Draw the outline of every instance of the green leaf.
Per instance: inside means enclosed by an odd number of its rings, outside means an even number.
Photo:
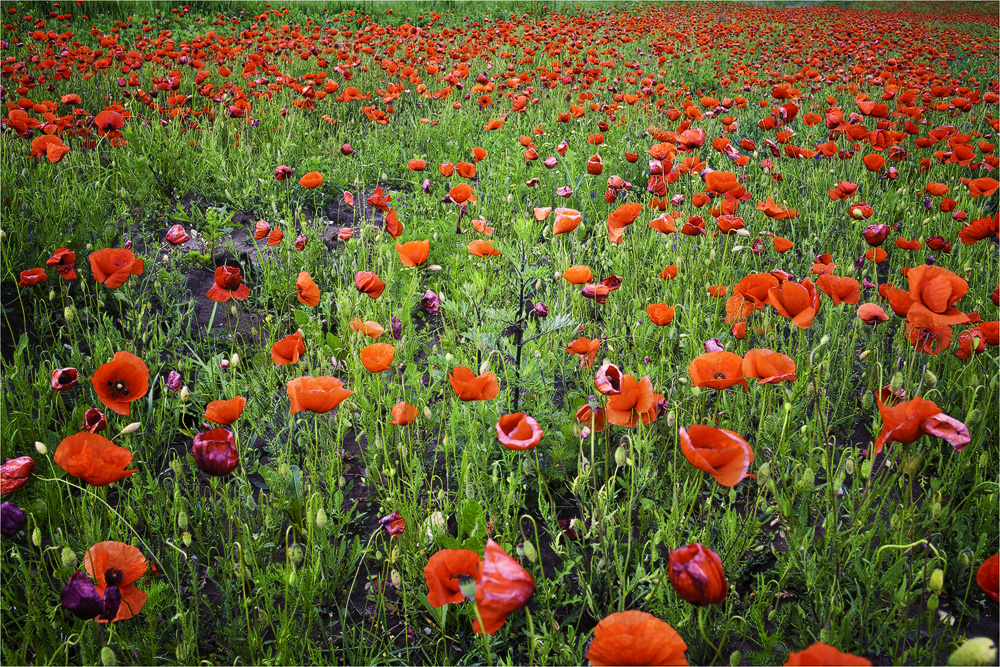
[[[309,325],[310,321],[309,315],[302,310],[295,310],[294,313],[294,318],[298,327],[303,329]]]

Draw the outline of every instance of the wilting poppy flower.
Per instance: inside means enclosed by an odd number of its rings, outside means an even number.
[[[342,381],[337,378],[328,376],[303,376],[289,381],[286,388],[290,401],[289,415],[308,410],[315,413],[325,413],[335,408],[355,392],[344,389]]]
[[[593,411],[588,403],[584,403],[577,411],[575,416],[578,422],[589,428],[592,427],[595,433],[601,433],[605,427],[604,409],[599,407]]]
[[[594,629],[594,638],[585,656],[593,667],[624,665],[689,665],[684,653],[687,647],[686,643],[670,625],[650,614],[635,609],[611,614],[600,621]]]
[[[270,224],[265,221],[261,220],[256,222],[254,234],[254,239],[258,240],[262,240],[270,234],[271,230]]]
[[[225,303],[231,298],[239,300],[246,300],[250,294],[250,290],[248,286],[242,283],[242,274],[240,268],[228,266],[221,266],[216,268],[214,275],[214,281],[206,294],[207,298],[218,303]]]
[[[55,369],[51,375],[50,384],[53,390],[61,391],[70,389],[76,385],[78,381],[78,371],[74,368],[64,368],[62,369]]]
[[[149,370],[145,363],[137,356],[125,351],[118,351],[112,360],[100,366],[91,379],[98,397],[104,405],[119,414],[127,416],[130,412],[130,403],[144,397],[148,390]]]
[[[588,267],[581,265],[574,265],[562,272],[562,277],[569,282],[577,285],[589,283],[593,278],[593,274]]]
[[[84,554],[84,563],[87,574],[95,580],[98,594],[106,599],[105,592],[109,587],[116,587],[120,593],[121,599],[116,615],[110,619],[97,618],[99,622],[127,620],[140,612],[147,600],[147,594],[135,587],[134,583],[146,573],[148,568],[146,560],[142,553],[135,547],[117,541],[105,541],[94,545]]]
[[[413,422],[417,417],[419,413],[416,407],[406,402],[398,402],[392,409],[391,413],[393,418],[390,424],[395,425],[404,426]]]
[[[795,362],[789,357],[766,348],[750,349],[744,356],[742,364],[742,373],[745,377],[758,379],[760,384],[774,384],[785,381],[793,381],[797,379]]]
[[[968,283],[958,276],[945,268],[936,266],[920,265],[909,270],[907,277],[909,284],[909,295],[913,302],[906,314],[907,319],[915,326],[930,328],[935,326],[967,323],[969,319],[967,315],[957,310],[954,306],[968,291]]]
[[[320,290],[308,272],[299,272],[296,282],[296,289],[298,301],[305,305],[313,307],[317,306],[320,301]]]
[[[4,464],[0,467],[0,496],[14,491],[25,485],[36,465],[30,456],[23,456],[12,459],[7,459]]]
[[[374,343],[363,348],[360,354],[360,358],[366,369],[373,373],[381,372],[389,368],[393,362],[395,349],[393,345],[382,343]]]
[[[496,256],[501,255],[501,252],[492,246],[489,242],[477,239],[472,241],[468,244],[468,251],[470,255],[481,257]]]
[[[576,229],[582,223],[582,214],[578,211],[574,209],[560,207],[555,209],[555,215],[552,230],[553,235],[557,235],[570,232]],[[545,211],[546,218],[550,209],[539,209],[535,208],[535,216],[537,220],[541,211]]]
[[[701,354],[693,359],[689,365],[689,376],[695,386],[721,390],[725,389],[734,385],[740,385],[748,392],[748,385],[742,373],[743,359],[735,353],[723,351],[715,351]]]
[[[232,472],[238,464],[238,453],[232,432],[225,428],[220,427],[210,431],[198,433],[193,439],[192,452],[196,464],[199,469],[207,474],[215,476],[223,476]],[[210,421],[217,421],[208,418],[206,413],[206,418]],[[217,422],[227,424],[231,422]]]
[[[461,578],[466,577],[478,582],[481,577],[482,567],[480,556],[474,551],[462,549],[444,549],[431,556],[424,568],[425,579],[428,589],[428,603],[436,609],[446,604],[460,603],[466,599],[461,589]]]
[[[411,241],[404,244],[396,244],[395,248],[404,267],[413,267],[420,266],[425,263],[429,255],[429,240],[423,240],[421,241]]]
[[[380,524],[390,536],[401,536],[405,531],[406,525],[404,520],[398,511],[394,511],[394,512],[379,519]]]
[[[800,652],[790,652],[789,656],[784,665],[790,667],[820,666],[841,667],[870,667],[872,663],[867,659],[848,653],[842,652],[835,648],[821,642],[817,642]]]
[[[857,314],[859,319],[866,324],[874,326],[881,322],[889,320],[888,316],[881,307],[873,303],[866,303],[859,306]]]
[[[941,420],[930,420],[943,413],[934,402],[920,397],[915,397],[908,401],[902,401],[891,407],[885,405],[876,391],[877,404],[883,423],[882,429],[874,444],[873,458],[881,452],[887,442],[898,442],[904,444],[912,443],[925,433],[930,433],[930,429],[938,430],[944,434],[937,437],[944,437],[959,451],[971,440],[967,429],[959,422],[957,427],[947,428],[947,424]],[[954,432],[953,437],[950,432]]]
[[[496,377],[491,371],[476,376],[472,370],[463,366],[457,366],[449,375],[449,381],[458,398],[463,401],[472,401],[491,400],[499,394],[499,385]]]
[[[89,255],[90,266],[95,280],[110,289],[116,289],[125,283],[130,275],[143,275],[143,259],[137,259],[131,251],[126,249],[105,248],[94,252]]]
[[[472,626],[477,634],[493,634],[504,625],[507,617],[510,613],[524,607],[532,594],[535,586],[533,578],[517,561],[512,558],[492,539],[488,539],[483,559],[480,578],[476,582],[475,599],[483,627],[477,619]]]
[[[429,313],[438,313],[440,310],[440,299],[438,295],[431,290],[427,290],[421,297],[421,307]]]
[[[1000,554],[994,554],[980,565],[977,571],[977,582],[981,589],[991,598],[995,601],[1000,602]]]
[[[712,550],[699,543],[692,543],[669,553],[669,579],[675,591],[687,602],[699,606],[722,603],[728,595],[728,584],[720,557]]]
[[[386,286],[375,273],[366,271],[361,271],[356,273],[355,280],[357,290],[373,299],[378,299],[383,292]]]
[[[75,264],[76,256],[74,252],[66,248],[59,248],[46,262],[46,266],[55,267],[58,275],[65,280],[76,280],[78,276],[75,271]]]
[[[60,599],[61,605],[79,619],[84,620],[90,620],[95,618],[103,612],[105,607],[104,601],[91,580],[84,572],[77,571],[70,578],[61,593]]]
[[[299,182],[300,186],[306,189],[313,189],[319,186],[323,183],[323,177],[321,173],[317,171],[312,171],[303,175]]]
[[[296,363],[299,359],[300,355],[305,354],[304,342],[300,333],[298,331],[277,341],[271,347],[270,352],[273,363],[278,366]]]
[[[540,442],[543,432],[535,419],[523,413],[502,415],[496,425],[497,438],[504,447],[511,450],[520,451],[535,448]]]
[[[165,237],[166,241],[174,245],[179,245],[187,242],[190,238],[183,226],[179,224],[176,224],[170,227]]]
[[[27,514],[17,506],[14,502],[8,501],[4,501],[0,506],[0,535],[5,539],[11,539],[27,525]]]
[[[604,363],[598,370],[595,376],[595,388],[603,395],[608,396],[620,394],[622,390],[622,381],[623,375],[620,370],[616,365],[609,363]]]
[[[664,303],[654,303],[646,307],[646,312],[653,324],[660,326],[665,326],[671,323],[674,317],[675,307]]]
[[[625,374],[622,378],[620,384],[620,391],[611,396],[607,403],[605,414],[607,421],[616,425],[631,428],[635,427],[641,418],[648,424],[655,419],[657,396],[648,377],[637,380],[630,374]]]
[[[687,460],[695,467],[712,475],[721,486],[731,487],[735,486],[746,477],[749,465],[754,459],[753,451],[747,442],[738,434],[732,431],[703,425],[692,425],[687,429],[680,427],[679,432],[681,448]]]
[[[936,356],[949,347],[953,334],[952,327],[945,325],[935,326],[930,328],[917,326],[908,321],[905,326],[904,335],[907,341],[915,348],[924,353]]]
[[[582,368],[587,369],[591,367],[595,359],[601,343],[600,338],[591,339],[583,337],[570,341],[567,347],[567,353],[580,355],[580,364]]]
[[[825,273],[817,278],[816,285],[817,288],[832,298],[835,306],[845,303],[854,305],[858,303],[860,299],[860,285],[857,280],[849,277],[840,277],[829,273]]]
[[[84,414],[83,422],[81,430],[92,433],[96,433],[103,430],[107,427],[107,421],[105,415],[99,410],[95,408],[89,408]]]
[[[781,316],[791,320],[794,325],[803,329],[810,328],[820,305],[820,298],[812,282],[807,278],[798,283],[787,281],[771,288],[767,293],[766,302],[774,307]]]
[[[206,421],[223,425],[229,425],[238,419],[242,413],[247,401],[246,397],[237,396],[232,399],[226,400],[218,400],[210,402],[206,407],[204,418]]]
[[[124,470],[132,462],[133,456],[130,451],[117,445],[100,435],[85,432],[69,436],[63,439],[57,448],[53,460],[70,474],[83,480],[93,486],[106,486],[132,475],[136,470]]]
[[[378,338],[384,333],[384,329],[379,323],[372,321],[363,321],[358,318],[353,318],[349,324],[349,327],[354,331],[368,336],[372,338]]]

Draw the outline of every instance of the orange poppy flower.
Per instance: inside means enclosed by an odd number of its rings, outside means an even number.
[[[655,419],[657,397],[649,378],[645,377],[637,381],[631,374],[626,374],[621,379],[620,390],[609,399],[606,407],[605,416],[608,422],[620,426],[631,428],[636,426],[641,417],[644,423],[649,423]]]
[[[479,615],[482,620],[482,628],[478,619],[474,622],[473,629],[478,634],[493,634],[504,625],[507,617],[510,613],[524,607],[535,589],[534,579],[516,560],[511,557],[492,539],[488,539],[483,559],[480,578],[476,582],[475,598]]]
[[[980,565],[977,571],[977,583],[986,594],[995,601],[1000,602],[1000,554],[994,554]]]
[[[373,343],[363,348],[360,354],[360,358],[366,369],[373,373],[381,372],[389,368],[393,362],[395,349],[393,345],[382,343]]]
[[[872,303],[866,303],[859,306],[857,315],[860,320],[866,324],[874,326],[881,322],[889,320],[888,316],[882,308],[876,304]]]
[[[685,601],[698,606],[724,603],[728,593],[728,584],[720,557],[712,550],[699,543],[692,543],[669,552],[669,568],[668,572],[672,587]]]
[[[367,295],[373,299],[378,299],[383,292],[386,286],[375,273],[366,271],[358,271],[355,276],[356,290]]]
[[[855,305],[860,301],[860,285],[857,280],[849,277],[841,277],[826,273],[818,277],[816,283],[817,288],[832,298],[835,306],[844,303]]]
[[[110,289],[116,289],[125,283],[130,275],[143,275],[143,259],[137,259],[132,251],[125,249],[106,248],[94,252],[89,255],[90,266],[95,280]]]
[[[968,188],[972,198],[977,198],[981,196],[991,196],[996,193],[1000,186],[1000,181],[989,177],[983,177],[974,179],[962,179],[962,181]]]
[[[920,397],[915,397],[908,401],[902,401],[893,406],[887,406],[883,403],[880,394],[876,391],[876,401],[883,424],[881,431],[874,444],[873,458],[879,454],[887,442],[898,442],[906,445],[914,442],[925,433],[923,426],[926,421],[942,412],[934,402]]]
[[[643,208],[642,204],[635,202],[631,202],[622,205],[617,208],[609,215],[607,223],[610,241],[614,244],[621,243],[625,228],[630,225],[641,215]]]
[[[41,135],[33,140],[31,144],[31,157],[39,158],[44,155],[50,163],[58,163],[70,150],[59,137],[51,135]]]
[[[271,247],[279,245],[284,236],[282,231],[277,228],[273,228],[268,235],[267,247]]]
[[[501,416],[496,426],[497,437],[501,444],[509,450],[522,451],[535,448],[539,443],[543,435],[543,431],[535,419],[523,413],[515,413]]]
[[[475,551],[463,549],[444,549],[431,556],[424,568],[425,579],[428,589],[428,603],[436,609],[446,604],[460,603],[466,599],[461,590],[461,579],[466,576],[479,582],[482,572],[481,558]]]
[[[589,283],[593,279],[593,275],[590,269],[583,265],[575,265],[562,272],[562,277],[569,282],[577,285]]]
[[[456,366],[449,375],[449,381],[458,398],[463,401],[474,401],[491,400],[499,394],[499,386],[496,376],[490,371],[476,377],[472,370],[463,366]]]
[[[278,366],[296,363],[301,355],[305,354],[305,348],[301,334],[298,331],[277,341],[271,347],[270,352],[273,363]]]
[[[481,233],[487,236],[491,236],[495,230],[493,227],[487,226],[486,221],[481,219],[477,219],[472,221],[473,228],[476,232]]]
[[[552,230],[553,235],[557,235],[570,232],[576,229],[582,223],[582,215],[578,210],[567,208],[556,208],[554,222]],[[535,209],[536,220],[537,218],[539,209]]]
[[[438,168],[441,175],[446,178],[450,178],[454,172],[454,166],[450,161],[445,163],[439,163]]]
[[[779,279],[769,273],[758,273],[748,275],[734,285],[733,294],[726,302],[726,323],[742,320],[755,310],[762,310],[765,304],[768,291],[779,284]]]
[[[780,206],[771,198],[767,198],[765,202],[758,202],[755,207],[767,216],[775,220],[779,220],[792,219],[798,216],[798,210]]]
[[[372,338],[379,338],[384,332],[384,328],[379,323],[372,321],[363,321],[359,318],[353,318],[349,324],[349,327],[354,331],[368,336]]]
[[[748,384],[742,373],[743,359],[735,353],[724,351],[715,351],[701,354],[689,363],[689,376],[695,386],[721,390],[736,385],[740,385],[748,392]]]
[[[467,184],[463,183],[452,188],[449,192],[449,196],[454,203],[462,204],[469,200],[472,197],[473,191],[472,187]]]
[[[204,420],[226,426],[237,420],[241,415],[248,399],[241,396],[237,396],[229,400],[218,400],[210,402],[206,408]]]
[[[299,182],[300,186],[306,189],[313,189],[320,186],[323,182],[323,177],[321,173],[317,171],[311,171],[302,176]]]
[[[577,411],[575,416],[578,422],[587,427],[592,427],[595,433],[601,433],[605,427],[604,409],[599,407],[592,411],[589,403],[584,403]]]
[[[475,161],[477,162],[481,161],[487,157],[488,153],[486,150],[480,147],[473,148],[473,153]]]
[[[116,541],[104,541],[91,546],[84,555],[84,563],[87,574],[96,581],[97,594],[103,598],[107,587],[117,586],[121,598],[117,613],[111,622],[130,619],[140,612],[147,600],[148,595],[133,584],[146,574],[148,568],[146,558],[136,547]],[[106,619],[97,618],[98,622],[110,622]]]
[[[547,219],[552,211],[552,207],[535,207],[533,210],[533,214],[536,221],[541,222]],[[562,209],[568,211],[573,209]]]
[[[672,233],[676,233],[677,231],[675,218],[668,213],[664,213],[649,222],[649,227],[658,232],[666,234]]]
[[[807,278],[799,283],[787,281],[779,284],[768,291],[766,302],[774,307],[781,316],[791,320],[794,325],[803,329],[809,329],[820,306],[819,296],[812,282]]]
[[[924,265],[911,268],[907,275],[909,286],[909,296],[914,301],[906,313],[907,319],[915,326],[930,328],[936,326],[961,324],[969,322],[969,317],[955,308],[954,304],[968,292],[968,282],[943,267]]]
[[[125,470],[133,461],[133,456],[130,451],[95,433],[83,432],[64,438],[57,447],[53,460],[70,474],[83,480],[93,486],[106,486],[132,475],[136,470]]]
[[[780,253],[784,253],[790,250],[795,244],[791,241],[782,237],[774,236],[772,240],[776,252]]]
[[[793,381],[797,380],[795,361],[788,356],[766,348],[750,349],[744,356],[742,366],[743,377],[759,379],[759,384],[774,384],[784,381]]]
[[[790,667],[822,666],[857,667],[869,667],[873,664],[867,659],[848,653],[842,652],[835,648],[821,642],[817,642],[800,652],[790,652],[787,660],[784,665]]]
[[[503,254],[489,243],[489,242],[479,239],[471,241],[468,245],[468,251],[470,255],[480,257],[497,256]]]
[[[405,426],[413,422],[417,417],[419,413],[416,407],[408,403],[400,401],[391,409],[392,420],[390,424],[394,425]]]
[[[585,337],[580,337],[570,342],[567,347],[567,353],[580,355],[580,366],[585,369],[589,369],[593,364],[601,343],[601,338],[590,339]]]
[[[261,240],[268,236],[271,231],[271,225],[264,220],[260,220],[255,223],[254,240]]]
[[[384,217],[384,221],[385,231],[396,240],[403,233],[403,225],[399,220],[395,209],[393,208],[386,213]]]
[[[738,434],[732,431],[704,425],[692,425],[687,429],[680,427],[679,432],[682,451],[689,462],[695,467],[710,474],[722,486],[731,487],[735,486],[746,477],[749,466],[754,460],[754,453],[748,443]]]
[[[313,307],[317,306],[320,301],[320,290],[307,271],[298,273],[296,284],[297,297],[299,301],[305,305]]]
[[[664,268],[658,275],[661,279],[668,280],[672,279],[676,277],[678,271],[676,265],[671,264]]]
[[[928,182],[924,188],[926,192],[932,196],[942,196],[948,192],[950,188],[946,184],[935,182]]]
[[[99,399],[107,407],[117,413],[126,416],[130,415],[130,403],[139,399],[147,394],[149,382],[149,369],[140,357],[125,351],[115,352],[112,360],[100,366],[91,379]]]
[[[423,171],[426,167],[426,162],[421,159],[412,159],[407,163],[407,168],[412,171]]]
[[[869,154],[864,157],[863,160],[865,166],[868,171],[880,171],[885,164],[885,160],[882,156],[874,154]]]
[[[475,178],[476,174],[476,168],[474,164],[465,162],[460,162],[456,164],[456,170],[459,175],[464,178],[469,179]]]
[[[429,254],[429,240],[423,240],[421,241],[411,241],[404,244],[396,244],[395,248],[404,267],[414,267],[419,266],[426,262]]]
[[[927,328],[915,325],[907,321],[904,332],[904,336],[913,347],[924,353],[935,356],[949,347],[953,334],[952,326],[942,325]]]
[[[325,413],[335,408],[355,392],[344,389],[342,381],[337,378],[328,376],[303,376],[289,381],[286,388],[290,401],[289,415],[308,410],[315,413]]]
[[[675,307],[664,303],[654,303],[646,307],[646,312],[652,322],[658,326],[665,326],[671,323],[674,317]]]
[[[622,665],[689,665],[684,653],[687,648],[686,643],[670,625],[650,614],[635,609],[611,614],[600,621],[594,629],[594,638],[585,657],[595,667]]]

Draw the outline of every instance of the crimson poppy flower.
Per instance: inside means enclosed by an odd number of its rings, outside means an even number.
[[[602,284],[587,284],[581,290],[581,294],[586,298],[592,299],[598,304],[605,304],[608,296],[612,290],[608,287]]]
[[[221,427],[210,431],[198,433],[193,439],[192,452],[197,467],[205,473],[214,476],[224,476],[232,472],[238,464],[238,453],[232,431]]]
[[[589,175],[600,175],[603,171],[603,161],[600,155],[595,154],[588,159],[586,165],[586,170]]]
[[[385,329],[379,323],[372,321],[363,321],[358,318],[353,318],[349,324],[349,327],[354,331],[368,336],[372,338],[378,338],[384,333]]]
[[[842,652],[835,648],[821,642],[816,642],[801,652],[790,652],[787,660],[783,665],[790,667],[822,666],[839,667],[870,667],[872,663],[867,659],[848,653]]]
[[[33,459],[28,456],[22,456],[11,459],[7,459],[4,464],[0,467],[0,495],[4,495],[20,488],[26,484],[35,466]]]
[[[460,603],[466,599],[461,589],[461,579],[468,578],[478,582],[482,574],[482,565],[480,555],[474,551],[463,549],[443,549],[430,557],[424,569],[425,581],[428,588],[428,602],[434,609],[449,604]]]
[[[21,272],[19,278],[18,287],[24,287],[33,286],[47,281],[48,277],[43,268],[35,268],[27,270]]]
[[[62,391],[70,389],[78,384],[78,372],[76,368],[64,368],[54,370],[51,376],[50,383],[53,390]]]
[[[342,381],[337,378],[328,376],[303,376],[289,381],[286,388],[290,401],[289,415],[308,410],[315,413],[325,413],[335,408],[355,392],[344,389]]]
[[[753,450],[740,435],[730,430],[701,425],[693,425],[687,429],[680,427],[679,432],[682,451],[689,462],[697,468],[712,475],[721,486],[734,487],[747,476],[749,465],[754,459]]]
[[[735,353],[724,351],[716,351],[704,353],[693,359],[689,365],[689,376],[695,386],[721,390],[736,385],[740,385],[748,392],[748,385],[742,373],[743,359]]]
[[[646,312],[652,322],[658,326],[665,326],[670,324],[674,317],[675,307],[664,303],[654,303],[646,307]]]
[[[92,433],[96,433],[103,430],[107,427],[107,421],[105,415],[99,410],[95,408],[89,408],[84,414],[83,422],[81,430]]]
[[[577,421],[587,427],[592,427],[595,433],[601,433],[605,427],[604,409],[599,407],[593,410],[588,403],[584,403],[577,411],[575,415]]]
[[[145,363],[137,356],[125,351],[115,352],[112,360],[100,366],[91,379],[98,397],[105,406],[118,413],[127,416],[130,412],[130,403],[144,397],[148,390],[149,378],[149,370]]]
[[[877,224],[866,227],[862,235],[869,246],[876,247],[881,245],[887,238],[891,230],[890,226],[886,224]]]
[[[395,248],[404,267],[415,267],[423,265],[426,261],[429,255],[429,240],[423,240],[421,241],[411,241],[404,244],[396,244]]]
[[[75,271],[75,264],[76,256],[74,252],[66,248],[59,248],[46,262],[46,266],[55,267],[58,275],[65,280],[76,280],[78,276]]]
[[[98,129],[98,133],[102,136],[110,132],[114,132],[121,129],[124,125],[124,119],[121,114],[113,110],[105,109],[96,115],[93,120],[94,124]]]
[[[638,610],[612,613],[600,621],[594,629],[594,638],[585,656],[593,667],[620,665],[688,665],[685,655],[687,645],[677,632],[668,624],[652,615]]]
[[[760,384],[774,384],[785,381],[793,381],[797,379],[795,362],[789,356],[764,348],[749,350],[744,356],[741,371],[745,377],[758,379]]]
[[[309,273],[304,271],[299,273],[295,285],[297,298],[299,302],[311,307],[315,307],[319,304],[321,295],[318,287],[311,277]]]
[[[91,253],[89,259],[92,272],[96,281],[103,284],[110,289],[116,289],[125,283],[130,275],[141,275],[143,271],[143,259],[137,259],[129,249],[120,249],[106,248]]]
[[[279,366],[286,365],[298,362],[300,356],[306,352],[301,334],[297,331],[275,342],[272,346],[270,350],[271,357],[274,364]]]
[[[393,418],[390,424],[395,425],[404,426],[413,422],[417,417],[419,413],[418,409],[414,406],[408,403],[400,401],[392,409],[391,413]]]
[[[373,299],[378,299],[383,292],[386,286],[375,273],[366,271],[360,271],[356,273],[355,280],[356,288],[358,291],[367,295]]]
[[[882,308],[876,304],[872,303],[866,303],[859,306],[857,314],[859,319],[866,324],[874,326],[881,322],[886,322],[889,318]]]
[[[465,162],[460,162],[455,165],[456,172],[462,177],[468,179],[475,178],[477,172],[474,164]]]
[[[118,446],[102,436],[93,433],[83,432],[64,438],[57,447],[53,460],[70,474],[83,480],[93,486],[106,486],[132,475],[137,471],[124,469],[132,463],[133,455],[129,450]]]
[[[237,420],[241,415],[248,399],[241,396],[237,396],[232,399],[226,400],[218,400],[210,402],[206,407],[204,418],[207,421],[225,426],[230,424]]]
[[[794,325],[803,329],[809,329],[820,306],[819,296],[812,282],[807,278],[798,283],[786,281],[768,290],[766,302],[774,307],[781,316],[791,320]]]
[[[134,585],[147,571],[148,567],[145,556],[136,547],[116,541],[105,541],[94,545],[84,554],[84,563],[87,574],[95,580],[98,595],[107,599],[106,590],[111,587],[117,588],[121,599],[115,616],[109,619],[98,617],[98,622],[115,622],[131,618],[140,612],[147,600],[148,595]]]
[[[583,265],[573,265],[561,273],[562,277],[570,283],[578,285],[589,283],[593,278],[593,273],[589,268]]]
[[[1000,554],[994,554],[980,565],[977,571],[977,582],[981,589],[991,598],[996,602],[1000,602]]]
[[[491,400],[499,394],[499,386],[496,376],[490,371],[477,376],[472,370],[464,366],[456,366],[449,375],[449,381],[458,398],[463,401],[474,401]]]
[[[228,266],[221,266],[216,268],[214,275],[214,281],[206,294],[207,298],[218,303],[225,303],[231,298],[239,300],[246,300],[250,294],[250,288],[242,283],[242,276],[240,268]]]
[[[669,579],[674,589],[685,601],[698,606],[723,603],[728,593],[728,584],[720,557],[713,550],[698,543],[692,543],[669,553]]]
[[[554,221],[552,229],[553,235],[557,235],[571,232],[577,228],[582,222],[582,216],[581,212],[570,208],[557,207],[555,210]],[[548,215],[550,208],[537,208],[533,211],[537,221],[540,215],[543,221]]]
[[[373,343],[363,348],[360,354],[360,358],[362,363],[367,370],[373,373],[379,373],[389,368],[393,363],[395,349],[393,345],[382,343]]]
[[[501,416],[496,426],[497,438],[504,447],[511,450],[520,451],[535,448],[540,442],[543,432],[535,419],[523,413],[515,413]]]
[[[524,607],[532,594],[535,586],[533,578],[517,561],[512,558],[492,539],[488,539],[483,559],[481,574],[476,583],[475,598],[479,617],[482,621],[482,627],[478,618],[472,626],[476,634],[493,634],[505,624],[507,616],[512,612]]]

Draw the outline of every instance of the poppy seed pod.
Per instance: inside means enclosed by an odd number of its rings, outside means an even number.
[[[688,602],[700,606],[722,603],[728,594],[728,585],[720,558],[714,551],[698,543],[693,543],[669,553],[669,576],[672,586],[679,595]]]
[[[238,454],[232,432],[224,428],[217,428],[210,431],[200,433],[194,437],[192,451],[197,467],[207,474],[215,476],[223,476],[233,471],[238,463]]]

